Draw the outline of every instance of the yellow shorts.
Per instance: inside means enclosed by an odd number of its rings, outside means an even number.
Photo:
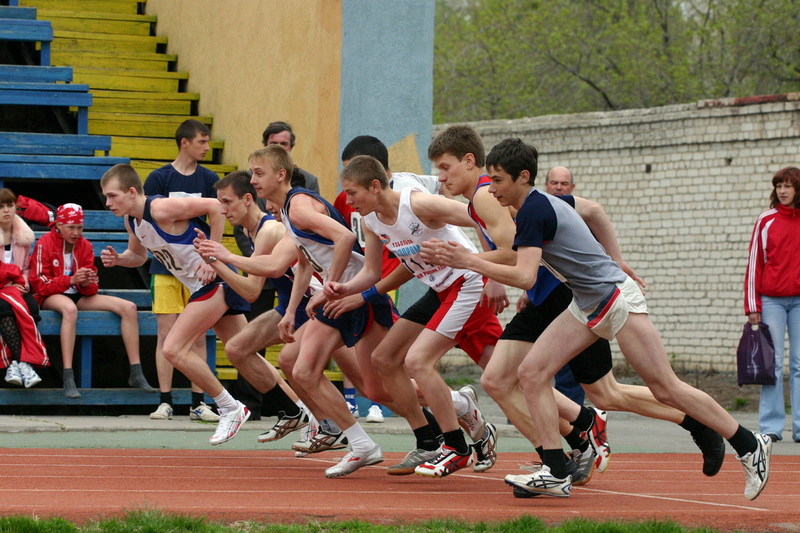
[[[629,313],[647,314],[647,306],[645,297],[637,283],[629,277],[624,281],[616,284],[614,289],[603,302],[593,309],[581,310],[573,299],[568,308],[572,315],[581,322],[586,325],[599,337],[609,340],[613,339],[626,322]]]
[[[189,300],[191,294],[188,290],[178,279],[171,275],[161,274],[155,274],[151,276],[151,284],[152,310],[154,314],[180,314],[184,309]]]

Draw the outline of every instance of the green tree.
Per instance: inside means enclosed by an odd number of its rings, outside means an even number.
[[[798,1],[792,0],[677,1],[673,0],[594,0],[579,2],[564,0],[438,0],[436,13],[434,118],[438,123],[657,106],[711,98],[793,91],[800,87],[800,49],[792,35],[798,28]]]

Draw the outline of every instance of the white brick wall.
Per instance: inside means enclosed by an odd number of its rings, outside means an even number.
[[[540,154],[540,171],[535,184],[541,186],[547,169],[560,164],[571,168],[577,184],[575,194],[602,203],[614,223],[626,260],[648,284],[647,295],[652,320],[660,331],[668,354],[675,354],[673,364],[694,368],[734,371],[736,346],[745,319],[742,306],[742,288],[750,234],[757,215],[768,207],[771,177],[779,168],[800,164],[800,102],[794,93],[785,101],[735,106],[733,101],[709,101],[657,108],[479,122],[471,124],[482,134],[488,151],[504,137],[518,137],[537,146]],[[504,325],[513,314],[513,306],[500,318]],[[520,292],[510,290],[513,304]],[[446,126],[435,126],[434,135]]]

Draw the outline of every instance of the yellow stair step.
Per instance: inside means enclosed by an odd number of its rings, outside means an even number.
[[[212,116],[158,115],[134,114],[94,112],[90,107],[89,114],[89,133],[97,135],[131,136],[136,137],[169,137],[174,135],[177,128],[183,121],[190,119],[198,120],[210,127],[213,122]]]
[[[99,33],[109,33],[146,36],[150,35],[158,17],[147,15],[79,11],[66,11],[59,9],[37,9],[37,20],[47,20],[51,22],[54,30]]]
[[[171,162],[177,154],[177,148],[173,140],[173,157],[168,161],[162,160],[158,161],[146,160],[132,159],[131,164],[143,180],[154,170],[163,166],[169,162]],[[236,165],[231,165],[207,163],[203,162],[202,166],[215,172],[221,177],[237,169]]]
[[[174,139],[159,139],[136,137],[122,137],[112,136],[112,147],[109,155],[113,157],[133,157],[154,160],[173,161],[177,152],[176,144]],[[219,140],[212,140],[209,144],[211,148],[206,155],[204,161],[214,161],[214,151],[224,148],[224,142]]]
[[[92,110],[103,112],[152,114],[187,115],[192,115],[195,102],[199,99],[199,93],[159,93],[92,90],[93,100]]]
[[[101,68],[73,67],[73,82],[87,84],[93,89],[124,91],[155,92],[179,92],[181,82],[188,79],[188,73],[178,72],[120,69]]]
[[[68,50],[75,51],[79,50],[105,52],[116,51],[139,52],[157,52],[160,45],[166,45],[167,41],[166,36],[151,36],[123,35],[67,31],[54,31],[54,40],[51,46],[52,50]]]
[[[139,4],[144,3],[137,0],[20,0],[19,5],[35,7],[42,9],[82,12],[94,11],[95,12],[130,14],[137,14],[139,10]]]
[[[125,68],[150,71],[159,70],[168,71],[177,61],[177,56],[173,54],[167,54],[140,52],[126,52],[122,51],[116,52],[59,50],[51,50],[51,65],[56,66],[87,67],[96,68]]]

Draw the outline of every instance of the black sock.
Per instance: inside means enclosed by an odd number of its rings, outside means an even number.
[[[539,446],[535,448],[535,449],[539,457],[539,460],[543,462],[543,455],[542,457],[543,451],[543,447],[541,446]]]
[[[169,392],[161,392],[160,395],[160,403],[166,403],[170,405],[171,407],[173,404],[173,399],[171,391]]]
[[[739,457],[742,457],[748,453],[756,451],[758,444],[754,434],[742,426],[740,424],[736,432],[728,441],[734,449]]]
[[[469,453],[470,449],[466,442],[463,431],[459,427],[459,429],[444,433],[445,444],[453,449],[460,454],[465,454]]]
[[[416,440],[416,448],[429,451],[437,450],[439,446],[439,442],[437,437],[430,426],[426,424],[426,425],[413,430]]]
[[[204,393],[202,392],[196,392],[192,391],[191,395],[192,401],[192,407],[196,407],[200,405],[200,403],[204,402]]]
[[[589,445],[588,441],[580,437],[581,431],[574,427],[567,436],[563,437],[572,449],[577,449],[582,452],[586,450]]]
[[[442,435],[442,431],[439,425],[431,411],[427,408],[423,407],[422,410],[423,414],[425,417],[435,436]]]
[[[685,415],[684,420],[678,425],[693,434],[702,430],[708,427],[699,422],[688,415]]]
[[[562,449],[553,449],[551,450],[543,450],[542,453],[543,463],[550,468],[550,472],[554,477],[563,479],[567,477],[568,473],[566,467],[566,458]]]
[[[588,431],[591,427],[594,421],[595,414],[593,410],[583,406],[580,407],[580,412],[576,420],[571,422],[573,426],[580,431]]]
[[[263,394],[263,400],[264,404],[268,405],[278,412],[283,412],[286,417],[294,417],[300,414],[300,408],[286,393],[277,383],[272,389]]]

